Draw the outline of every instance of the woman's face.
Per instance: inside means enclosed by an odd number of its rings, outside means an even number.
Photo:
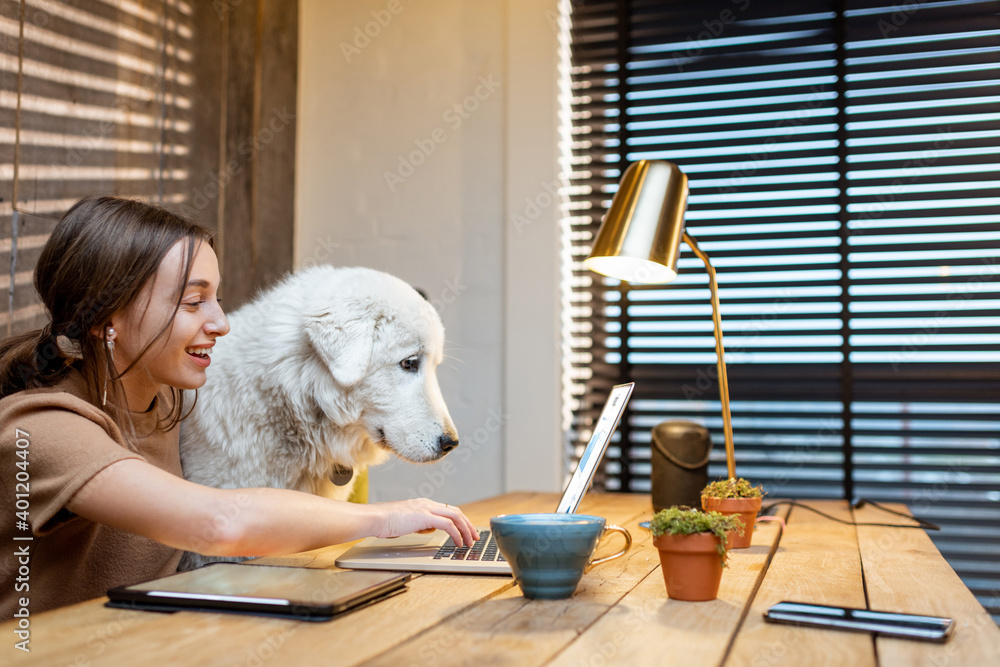
[[[216,339],[229,331],[229,325],[217,298],[220,277],[217,259],[213,249],[205,242],[198,243],[192,262],[189,278],[180,295],[177,290],[182,279],[188,243],[194,242],[186,238],[176,243],[163,258],[157,272],[144,287],[136,301],[127,309],[113,319],[111,325],[116,331],[114,354],[119,372],[127,367],[168,322],[180,297],[180,305],[170,328],[148,351],[135,368],[122,378],[132,410],[143,410],[163,385],[184,389],[197,389],[206,383],[206,369],[210,362],[208,354]],[[140,405],[132,405],[132,399],[143,401]]]

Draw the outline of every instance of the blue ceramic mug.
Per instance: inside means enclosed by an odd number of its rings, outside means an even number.
[[[535,599],[563,599],[572,596],[583,574],[592,566],[624,556],[631,546],[631,537],[628,531],[615,525],[607,525],[605,518],[587,515],[550,513],[544,514],[501,515],[490,519],[491,529],[501,552],[510,565],[515,579],[525,597]],[[613,555],[595,560],[592,557],[598,542],[606,532],[620,532],[626,540],[625,548]]]

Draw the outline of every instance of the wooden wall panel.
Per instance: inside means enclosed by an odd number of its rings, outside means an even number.
[[[201,191],[193,193],[192,204],[212,199],[217,203],[215,212],[199,217],[216,229],[226,308],[236,308],[258,291],[292,268],[294,228],[294,182],[298,4],[296,0],[259,0],[255,2],[206,3],[198,7],[197,23],[210,37],[208,26],[219,32],[219,38],[202,42],[207,53],[200,66],[216,68],[203,73],[206,85],[215,76],[219,89],[216,120],[207,119],[198,135],[205,143],[197,147],[201,177],[210,169]],[[216,146],[207,145],[213,133],[221,139]]]
[[[254,229],[256,247],[261,249],[254,261],[254,285],[268,285],[293,267],[295,206],[294,208],[298,38],[298,0],[263,0],[259,16],[261,29],[260,41],[262,45],[259,78],[260,95],[257,137],[260,147],[255,163],[257,173],[262,176],[256,180],[254,211],[257,219]]]

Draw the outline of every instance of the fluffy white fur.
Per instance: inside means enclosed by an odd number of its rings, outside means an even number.
[[[329,479],[336,465],[360,470],[383,461],[391,454],[413,463],[439,459],[459,438],[436,381],[436,368],[443,358],[444,329],[436,311],[418,292],[398,278],[372,269],[317,266],[294,273],[230,315],[231,333],[217,340],[206,384],[199,392],[196,408],[181,426],[181,460],[186,479],[219,488],[271,487],[293,489],[345,500],[354,485],[334,486]],[[231,560],[185,553],[180,568],[189,569],[213,560]]]

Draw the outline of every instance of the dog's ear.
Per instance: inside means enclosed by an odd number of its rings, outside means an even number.
[[[318,315],[308,316],[306,320],[305,329],[312,345],[328,367],[336,382],[342,386],[349,387],[361,381],[368,369],[372,355],[376,323],[374,319],[362,318],[345,321],[342,316],[337,316],[332,313],[323,313]]]

